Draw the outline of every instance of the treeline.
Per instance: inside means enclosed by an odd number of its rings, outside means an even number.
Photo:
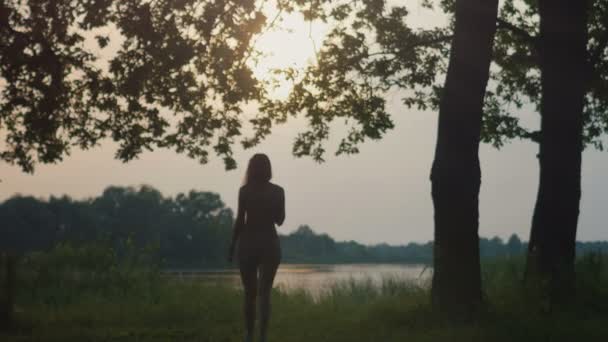
[[[112,186],[105,189],[100,196],[84,200],[75,200],[65,196],[42,200],[32,197],[16,196],[9,199],[0,205],[0,249],[10,249],[18,253],[39,250],[46,250],[61,242],[68,242],[77,244],[94,242],[110,243],[117,253],[122,254],[135,248],[152,250],[161,263],[168,267],[179,266],[197,266],[220,263],[224,259],[233,221],[233,214],[216,193],[193,191],[178,194],[174,197],[165,197],[157,190],[147,185],[137,188]]]
[[[282,237],[283,257],[287,262],[334,263],[364,262],[379,263],[416,263],[431,264],[433,257],[433,245],[430,241],[422,244],[416,243],[410,243],[406,245],[394,246],[386,244],[368,245],[363,245],[354,241],[337,242],[326,234],[316,234],[308,225],[302,225],[292,234]],[[525,249],[525,245],[516,235],[512,235],[507,244],[497,237],[490,239],[480,238],[480,250],[483,257],[499,257],[521,255]]]
[[[109,243],[119,255],[135,249],[145,249],[165,267],[214,267],[226,265],[226,253],[233,222],[233,211],[226,206],[217,193],[193,191],[166,198],[157,190],[149,186],[142,186],[138,188],[110,186],[98,197],[82,200],[75,200],[65,196],[42,200],[28,196],[15,196],[0,204],[0,249],[24,253],[32,251],[47,250],[59,243],[68,242],[73,244],[96,243]],[[302,225],[291,234],[280,236],[284,263],[432,263],[433,253],[433,242],[393,246],[387,244],[365,245],[352,241],[338,242],[326,234],[317,234],[308,225]],[[506,242],[497,237],[490,239],[480,238],[480,252],[482,257],[500,257],[522,255],[528,246],[513,234]],[[608,252],[608,242],[579,243],[577,245],[579,252],[591,250]]]
[[[425,243],[410,243],[406,245],[394,246],[386,244],[368,245],[363,245],[354,241],[337,242],[326,234],[316,234],[308,225],[301,225],[296,231],[286,236],[281,237],[283,252],[283,259],[288,262],[333,263],[369,262],[374,263],[411,263],[432,264],[433,258],[433,245],[432,241]],[[506,242],[499,237],[489,238],[480,238],[479,248],[481,257],[486,259],[523,256],[527,250],[527,242],[523,242],[516,234],[512,234]],[[576,242],[577,254],[581,255],[590,252],[608,253],[608,241],[596,241],[592,242]]]

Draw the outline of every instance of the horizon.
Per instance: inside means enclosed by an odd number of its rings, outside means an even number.
[[[282,126],[277,126],[269,137],[256,148],[250,150],[236,149],[237,170],[225,171],[221,160],[212,157],[206,166],[169,150],[146,152],[138,159],[123,163],[113,158],[116,145],[105,140],[101,146],[89,151],[76,150],[59,164],[38,165],[34,174],[26,174],[17,167],[1,163],[0,168],[0,200],[4,201],[16,193],[42,198],[65,194],[75,199],[99,195],[108,185],[125,186],[151,185],[167,197],[194,189],[219,193],[227,207],[236,208],[237,196],[248,158],[256,152],[266,152],[272,161],[273,181],[286,189],[286,222],[278,231],[287,234],[301,224],[307,224],[320,233],[327,233],[338,240],[353,240],[368,244],[382,243],[399,244],[407,241],[425,242],[433,239],[433,211],[429,176],[436,138],[436,112],[407,111],[395,95],[389,105],[396,126],[382,140],[364,143],[357,155],[336,157],[328,155],[326,163],[318,164],[309,158],[296,158],[291,153],[292,140],[303,123],[295,119]],[[505,240],[514,232],[523,239],[528,239],[538,184],[537,144],[515,140],[498,150],[487,144],[481,144],[480,151],[482,182],[480,197],[480,236],[498,236]],[[605,226],[608,216],[603,207],[608,189],[608,182],[602,180],[608,172],[608,157],[605,152],[589,149],[583,153],[581,206],[577,241],[608,241],[608,231]],[[524,111],[521,115],[534,127],[538,114]],[[338,134],[328,140],[328,146],[336,146]]]
[[[270,154],[273,163],[274,181],[285,187],[287,198],[287,218],[285,224],[277,230],[283,235],[295,230],[299,225],[306,224],[319,234],[325,233],[340,241],[355,241],[367,244],[403,245],[410,242],[425,243],[432,240],[432,204],[430,198],[430,185],[424,163],[418,163],[418,170],[402,176],[397,172],[393,172],[390,179],[401,186],[412,185],[419,190],[410,192],[424,196],[418,200],[399,196],[399,191],[388,191],[393,203],[385,202],[383,206],[371,206],[376,202],[373,197],[359,201],[358,208],[372,207],[370,214],[351,215],[351,221],[327,217],[306,217],[305,210],[297,211],[296,206],[320,208],[339,199],[342,203],[357,204],[350,185],[358,183],[373,188],[373,173],[364,171],[341,176],[340,170],[350,165],[362,166],[375,164],[373,152],[384,149],[385,141],[395,144],[398,133],[407,128],[398,123],[383,141],[363,145],[361,154],[350,157],[330,158],[325,164],[317,165],[310,159],[296,159],[284,151]],[[0,200],[3,201],[17,194],[45,199],[67,195],[76,200],[98,196],[108,186],[131,186],[150,185],[168,197],[191,190],[215,192],[219,194],[226,206],[235,211],[237,192],[242,180],[245,158],[237,158],[239,165],[236,171],[225,172],[220,160],[212,160],[209,165],[202,166],[184,156],[176,156],[170,150],[147,153],[138,160],[125,164],[111,158],[111,147],[94,151],[79,151],[59,165],[40,165],[33,175],[25,174],[15,167],[2,164],[0,171],[2,178]],[[487,145],[482,146],[482,188],[480,198],[480,237],[499,237],[505,241],[513,232],[524,241],[528,240],[537,180],[533,145],[529,143],[515,142],[498,151]],[[605,193],[606,185],[591,179],[600,176],[608,167],[608,160],[601,151],[585,151],[583,166],[583,189],[581,216],[577,241],[608,241],[608,232],[602,228],[603,218],[600,200],[593,200]],[[316,173],[326,178],[322,188],[343,189],[342,193],[335,191],[313,192],[315,178],[303,184],[295,183],[282,173],[287,170],[304,166],[309,173]],[[426,223],[423,229],[407,229],[405,220],[409,215],[410,221]],[[391,218],[374,227],[369,216]],[[384,183],[380,189],[375,188],[377,195],[391,189],[391,184]],[[321,203],[305,203],[316,194],[322,194]],[[341,213],[361,213],[342,206],[335,210]],[[162,163],[163,155],[173,154],[175,158],[169,163]],[[510,177],[500,171],[505,164],[511,167]],[[516,229],[509,229],[500,214],[504,215]],[[186,173],[186,178],[163,176],[168,174]],[[151,165],[157,165],[160,170],[146,174]],[[84,160],[91,162],[90,166],[79,172]],[[118,172],[107,174],[102,170],[118,168]],[[396,163],[394,170],[403,170],[404,164]],[[138,175],[143,175],[141,182],[131,181]],[[513,215],[518,209],[525,210],[525,214]],[[239,156],[256,152],[238,151]],[[429,170],[431,154],[426,155]],[[494,222],[504,223],[491,229]],[[272,146],[291,147],[285,143]],[[208,183],[204,180],[210,178],[217,181]],[[498,161],[488,165],[488,159]],[[278,139],[273,133],[269,140]],[[273,155],[284,157],[277,161]],[[293,188],[306,190],[299,193]],[[497,213],[491,217],[487,211]],[[193,177],[200,172],[200,177]],[[338,179],[342,184],[335,184]]]

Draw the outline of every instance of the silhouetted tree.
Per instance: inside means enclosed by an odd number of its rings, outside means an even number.
[[[449,28],[414,30],[406,25],[407,8],[400,6],[389,6],[383,1],[318,1],[310,2],[279,0],[272,2],[278,10],[278,16],[269,22],[260,3],[254,0],[204,1],[200,0],[143,2],[138,0],[114,1],[109,0],[80,2],[43,0],[39,1],[4,1],[0,3],[0,82],[3,99],[0,103],[6,146],[0,153],[2,160],[19,165],[30,173],[36,162],[48,163],[60,161],[74,146],[87,150],[106,137],[120,143],[116,157],[126,161],[136,158],[142,151],[157,148],[170,148],[207,163],[210,148],[223,158],[227,168],[235,168],[232,151],[246,121],[242,113],[246,103],[255,103],[259,114],[249,121],[253,134],[240,140],[245,149],[256,145],[270,132],[273,125],[285,122],[289,116],[305,113],[311,129],[297,136],[293,153],[299,156],[312,155],[320,161],[325,150],[320,143],[328,137],[329,122],[335,119],[350,119],[349,131],[338,148],[338,153],[356,153],[358,144],[367,139],[379,139],[393,124],[384,109],[383,93],[394,86],[416,90],[405,100],[408,105],[428,106],[432,98],[418,88],[431,88],[444,66],[441,62],[450,39]],[[303,72],[292,69],[277,71],[275,75],[297,83],[287,101],[278,101],[269,95],[272,84],[255,78],[251,66],[260,55],[254,44],[256,36],[277,25],[282,13],[300,11],[307,20],[332,20],[332,31],[318,52],[318,63]],[[99,59],[99,53],[110,46],[117,51],[108,52],[109,60]],[[373,77],[386,79],[380,83],[373,81]],[[116,32],[109,35],[99,32]]]
[[[18,164],[24,171],[32,172],[36,162],[48,163],[60,161],[75,146],[84,149],[90,148],[103,138],[110,138],[119,143],[117,157],[126,162],[136,157],[143,151],[158,148],[171,148],[203,162],[207,161],[210,147],[224,159],[227,168],[234,168],[231,146],[241,131],[241,115],[245,102],[258,100],[264,93],[261,83],[255,79],[248,61],[258,56],[251,40],[265,26],[266,18],[254,0],[205,1],[199,0],[170,1],[108,0],[89,1],[43,0],[39,1],[0,1],[0,117],[5,145],[0,152],[1,161]],[[108,61],[100,59],[100,53],[111,44],[120,48]],[[116,34],[106,35],[112,28]]]
[[[508,240],[506,248],[507,246],[508,253],[510,256],[514,256],[519,255],[521,254],[523,250],[523,246],[521,241],[519,237],[515,234],[512,234]]]
[[[527,274],[540,272],[542,277],[551,279],[553,289],[563,293],[572,288],[574,272],[575,244],[578,221],[581,186],[581,154],[584,146],[591,145],[603,149],[602,136],[608,129],[608,94],[606,86],[608,82],[608,1],[519,1],[505,1],[502,26],[508,28],[498,35],[497,63],[502,67],[503,73],[495,75],[502,86],[494,93],[504,103],[522,104],[524,98],[536,105],[541,115],[541,131],[529,132],[519,126],[516,135],[532,139],[540,144],[539,160],[540,168],[539,187],[528,248],[529,252]]]
[[[40,201],[32,197],[14,197],[3,203],[0,213],[0,222],[2,222],[3,237],[0,241],[0,249],[4,251],[20,251],[29,249],[40,250],[45,250],[49,248],[54,244],[58,227],[54,213],[48,209],[46,205]]]
[[[498,1],[456,0],[454,35],[445,85],[441,95],[436,151],[431,174],[433,203],[435,209],[434,266],[432,290],[433,301],[444,311],[456,315],[473,313],[482,300],[478,228],[479,224],[478,199],[481,181],[481,174],[478,151],[480,139],[484,98],[488,81],[496,23]]]
[[[588,0],[571,1],[565,0],[539,0],[540,28],[539,50],[540,60],[542,98],[541,103],[541,129],[539,158],[540,172],[538,195],[533,219],[529,245],[528,271],[535,270],[551,278],[554,299],[564,298],[574,287],[575,245],[581,193],[581,165],[583,146],[583,117],[587,80],[587,28]]]
[[[541,53],[544,45],[539,34],[539,12],[536,0],[505,0],[497,20],[498,30],[494,58],[496,64],[491,73],[492,81],[486,91],[481,127],[481,140],[500,148],[508,139],[523,138],[546,144],[549,139],[554,142],[553,150],[567,148],[568,159],[552,158],[545,154],[540,178],[539,199],[535,213],[535,227],[543,226],[546,233],[542,243],[554,246],[542,249],[551,255],[544,259],[551,266],[544,269],[559,269],[561,264],[566,273],[572,274],[580,187],[580,152],[583,144],[591,144],[602,149],[602,135],[608,131],[608,28],[608,1],[592,1],[588,15],[586,44],[589,51],[587,60],[581,59],[580,40],[582,32],[581,7],[573,8],[568,16],[557,14],[564,23],[558,32],[569,36],[577,50],[569,61],[571,69],[566,69],[551,81],[550,88],[559,89],[560,96],[542,96],[546,73],[541,70],[548,66],[559,71],[553,64],[563,57],[564,46],[558,47],[556,38],[548,37],[552,46],[559,49],[551,62],[544,61]],[[332,19],[343,20],[318,53],[319,64],[312,66],[296,84],[285,106],[274,108],[294,114],[305,112],[313,129],[303,135],[294,149],[297,155],[312,155],[320,161],[325,150],[321,143],[329,134],[329,123],[353,113],[360,117],[369,117],[367,126],[363,121],[362,131],[382,133],[393,125],[385,112],[383,98],[387,90],[397,88],[407,89],[404,99],[405,104],[423,109],[434,108],[443,101],[436,76],[445,74],[447,55],[446,41],[453,33],[453,27],[413,30],[396,18],[407,16],[406,8],[393,7],[391,12],[383,0],[362,4],[360,12],[351,4],[337,5],[332,13]],[[520,124],[512,109],[521,107],[530,101],[543,114],[550,107],[562,110],[562,114],[551,115],[549,128],[544,115],[541,131],[533,131]],[[356,144],[381,134],[369,136],[355,130],[339,145],[338,153],[357,153]],[[582,97],[584,108],[575,110],[571,107],[581,100],[581,76],[587,80],[586,95]],[[453,13],[455,1],[439,1],[445,13]],[[554,216],[551,222],[536,218],[560,211],[561,222]],[[364,105],[350,94],[367,94],[368,102]],[[555,2],[550,8],[560,6],[565,9],[575,5],[568,2]],[[545,196],[557,188],[560,196]],[[542,215],[538,212],[544,207],[553,208]],[[552,130],[547,139],[543,138],[545,129]],[[560,109],[561,98],[570,103]],[[566,112],[570,112],[564,121],[558,118]],[[558,134],[570,134],[559,142]],[[531,250],[537,241],[532,236]],[[588,6],[583,2],[577,2],[576,6]],[[566,76],[575,74],[573,82]],[[319,93],[321,102],[314,101]],[[370,35],[378,38],[370,41]],[[540,188],[552,188],[546,192]],[[532,228],[533,236],[538,229]],[[568,33],[577,24],[577,29]],[[340,102],[334,99],[349,99]],[[555,164],[547,163],[550,158]]]
[[[480,254],[481,258],[495,258],[499,256],[503,256],[508,254],[506,247],[502,240],[498,237],[495,237],[491,239],[480,238],[479,248],[480,250]]]

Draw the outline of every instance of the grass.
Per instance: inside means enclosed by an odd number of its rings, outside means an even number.
[[[373,341],[519,341],[608,341],[608,264],[600,256],[579,260],[578,294],[569,305],[550,315],[542,313],[543,297],[525,293],[520,286],[522,263],[518,260],[503,260],[485,264],[483,276],[487,307],[476,323],[455,325],[444,322],[431,310],[428,289],[396,279],[386,278],[379,287],[370,281],[345,281],[332,286],[318,298],[304,291],[288,292],[274,291],[270,341]],[[239,289],[201,282],[164,278],[146,264],[145,259],[131,262],[118,262],[115,256],[102,249],[96,250],[78,249],[64,246],[51,253],[39,254],[24,260],[20,266],[16,313],[17,326],[13,332],[0,334],[0,341],[240,341],[243,331],[241,308],[242,293]]]

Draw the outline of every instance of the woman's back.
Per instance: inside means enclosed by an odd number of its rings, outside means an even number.
[[[269,182],[259,184],[249,184],[242,187],[239,192],[239,208],[240,212],[237,216],[237,220],[241,220],[242,229],[238,242],[238,257],[241,270],[256,268],[262,265],[270,265],[276,270],[281,258],[281,251],[279,238],[274,224],[282,224],[285,216],[284,205],[284,192],[281,187]]]
[[[249,233],[266,231],[274,231],[274,223],[282,224],[285,215],[284,204],[284,190],[279,186],[270,182],[266,182],[261,184],[248,184],[241,187],[239,196],[241,204],[245,214],[245,224],[244,231]]]

